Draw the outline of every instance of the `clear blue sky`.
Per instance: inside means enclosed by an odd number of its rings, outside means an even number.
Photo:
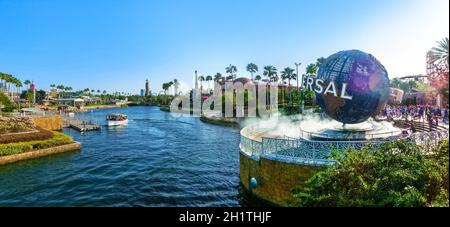
[[[237,65],[239,76],[249,76],[245,69],[246,63],[253,62],[261,67],[271,64],[280,70],[287,66],[294,67],[294,61],[300,61],[305,65],[322,56],[326,57],[339,50],[358,49],[372,53],[384,64],[392,77],[425,72],[425,52],[439,40],[449,34],[449,0],[259,0],[102,0],[0,0],[0,71],[13,74],[23,80],[27,79],[34,80],[39,88],[47,89],[51,83],[67,85],[79,89],[86,88],[137,93],[144,87],[145,78],[149,78],[152,90],[159,91],[163,82],[177,78],[186,83],[191,83],[194,69],[205,75],[213,75],[217,72],[224,73],[224,68],[230,64]]]

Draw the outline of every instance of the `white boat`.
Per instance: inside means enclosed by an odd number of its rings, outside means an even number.
[[[127,125],[128,123],[128,119],[127,115],[123,114],[110,114],[109,116],[108,114],[106,121],[107,119],[107,125],[110,126],[114,126]]]

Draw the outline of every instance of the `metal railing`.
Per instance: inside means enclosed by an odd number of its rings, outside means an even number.
[[[361,134],[367,139],[373,140],[374,139],[381,140],[381,138],[385,137],[389,137],[391,140],[394,136],[398,135],[398,131],[388,131],[390,132],[372,133],[366,133],[356,134],[353,136],[346,137],[346,139],[359,139],[361,138]],[[300,129],[300,137],[303,138],[322,138],[327,140],[331,140],[335,139],[335,135],[327,133],[316,133],[307,131]]]
[[[388,140],[347,141],[316,141],[293,138],[286,136],[282,138],[274,138],[262,137],[261,141],[253,139],[254,135],[261,134],[261,132],[267,131],[270,129],[261,129],[254,125],[244,128],[241,132],[241,142],[240,147],[242,151],[249,155],[258,157],[262,155],[270,154],[284,156],[306,160],[318,160],[333,161],[329,155],[332,151],[342,151],[350,149],[348,148],[359,149],[369,145],[373,148],[397,139],[406,140],[427,148],[437,146],[442,139],[448,138],[449,134],[448,131],[444,131],[421,132],[407,135],[392,137]]]

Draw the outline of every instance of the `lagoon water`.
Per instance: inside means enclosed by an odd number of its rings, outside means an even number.
[[[73,136],[75,140],[81,142],[83,147],[81,151],[62,154],[0,166],[0,206],[175,206],[251,206],[257,203],[242,188],[239,183],[239,133],[238,129],[206,124],[193,117],[176,118],[156,107],[130,107],[128,108],[95,110],[78,116],[105,124],[106,114],[118,112],[129,115],[129,126],[110,128],[103,126],[101,131],[82,133],[71,130],[64,131]]]

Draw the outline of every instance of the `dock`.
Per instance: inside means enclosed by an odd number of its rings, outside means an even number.
[[[81,120],[75,119],[65,119],[64,125],[65,127],[74,129],[81,132],[92,131],[100,130],[101,128],[101,126],[90,121]]]

